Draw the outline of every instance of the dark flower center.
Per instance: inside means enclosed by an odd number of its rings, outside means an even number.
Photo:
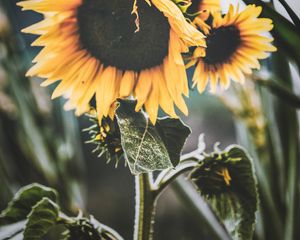
[[[152,5],[151,7],[147,4],[145,0],[137,0],[139,19],[140,30],[135,33],[136,27],[135,21],[137,16],[131,13],[134,0],[84,0],[82,5],[78,8],[78,21],[80,38],[82,47],[88,50],[93,56],[101,61],[105,65],[113,66],[123,70],[131,70],[138,71],[160,65],[168,54],[169,36],[170,27],[166,17]]]
[[[188,9],[190,13],[195,13],[199,11],[200,9],[201,3],[202,5],[203,0],[193,0],[191,1],[192,3],[189,8],[190,9]]]
[[[240,31],[234,26],[227,26],[225,27],[213,28],[207,37],[207,44],[206,55],[204,59],[205,63],[214,65],[215,64],[221,64],[226,62],[230,60],[231,56],[233,55],[240,45],[241,41],[240,36]]]

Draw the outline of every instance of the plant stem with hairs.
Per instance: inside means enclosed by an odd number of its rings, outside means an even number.
[[[149,240],[153,239],[153,229],[155,212],[156,202],[156,198],[153,189],[152,191],[150,174],[145,173],[135,176],[136,192],[136,214],[135,219],[134,240]]]

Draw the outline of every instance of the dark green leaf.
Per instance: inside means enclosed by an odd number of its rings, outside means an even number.
[[[265,87],[267,87],[275,96],[279,97],[279,99],[293,107],[298,108],[300,108],[300,97],[296,95],[287,88],[283,86],[278,81],[268,80],[257,80],[257,83],[262,86]]]
[[[52,189],[39,184],[32,184],[27,186],[20,189],[15,196],[13,200],[9,203],[7,208],[1,213],[0,218],[0,226],[5,225],[10,223],[14,223],[19,221],[24,220],[31,211],[32,207],[37,203],[43,198],[46,197],[56,203],[57,195],[56,191]]]
[[[74,240],[122,240],[123,238],[114,230],[100,223],[92,217],[88,219],[81,216],[75,218],[67,216],[59,210],[59,206],[56,204],[57,194],[53,189],[37,184],[31,184],[21,189],[16,195],[2,215],[2,225],[0,225],[0,240],[41,240],[49,231],[53,227],[59,225],[64,227],[68,230],[65,235],[65,239]],[[22,221],[15,221],[20,218]]]
[[[155,128],[148,119],[142,112],[137,112],[134,110],[135,102],[131,101],[120,100],[120,105],[117,110],[116,114],[121,134],[121,141],[125,157],[133,174],[140,174],[140,173],[169,168],[173,166],[163,141]]]
[[[257,211],[258,203],[258,197],[255,178],[251,160],[245,150],[238,146],[230,146],[222,152],[216,152],[209,155],[191,172],[190,177],[193,182],[194,182],[200,193],[207,201],[233,238],[234,239],[239,239],[248,240],[252,239],[255,221],[255,212]]]
[[[35,205],[30,213],[27,218],[28,219],[26,225],[24,232],[24,240],[41,240],[44,235],[46,235],[51,228],[56,225],[58,217],[59,210],[57,205],[54,202],[47,198],[43,198],[42,200]]]
[[[180,159],[180,155],[187,138],[191,132],[191,131],[180,119],[162,118],[163,119],[158,119],[156,126],[155,126],[158,131],[158,132],[166,147],[171,161],[173,165],[174,166],[175,166],[179,163]]]

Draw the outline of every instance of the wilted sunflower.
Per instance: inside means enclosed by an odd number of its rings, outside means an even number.
[[[210,80],[210,89],[214,92],[219,81],[221,86],[227,88],[231,79],[238,82],[243,82],[245,78],[244,74],[251,74],[253,69],[259,69],[260,65],[258,60],[267,58],[269,54],[266,52],[272,52],[277,50],[271,43],[274,40],[266,34],[273,28],[272,20],[265,18],[258,18],[263,8],[252,5],[248,5],[242,12],[238,13],[238,10],[234,10],[233,6],[230,6],[229,12],[223,17],[220,12],[212,12],[212,21],[208,22],[210,29],[207,35],[207,48],[197,48],[194,54],[194,58],[188,65],[196,64],[193,80],[194,84],[197,85],[199,92],[203,92]],[[203,57],[198,57],[202,55],[206,55]],[[204,51],[206,53],[200,54]]]
[[[140,110],[144,106],[152,122],[155,123],[159,106],[170,116],[175,117],[174,104],[184,113],[188,112],[182,95],[188,96],[188,88],[185,68],[181,53],[188,51],[188,47],[194,45],[205,46],[204,35],[188,23],[177,5],[170,0],[67,0],[29,0],[17,3],[25,10],[33,10],[44,14],[44,20],[23,30],[23,32],[42,35],[31,45],[36,46],[44,46],[43,50],[39,53],[33,61],[35,65],[27,72],[28,77],[35,75],[48,79],[41,85],[46,86],[60,80],[62,80],[53,93],[53,98],[63,95],[69,99],[65,106],[66,110],[76,109],[76,114],[80,115],[89,109],[89,103],[95,94],[99,123],[103,117],[113,116],[116,106],[115,102],[117,98],[125,98],[133,94],[137,101],[136,111]]]

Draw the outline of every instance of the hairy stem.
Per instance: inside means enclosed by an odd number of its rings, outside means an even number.
[[[156,199],[154,193],[151,188],[150,175],[146,173],[144,173],[135,177],[136,191],[136,208],[135,223],[134,236],[134,240],[149,240],[153,239],[153,230],[155,211],[156,203]]]

